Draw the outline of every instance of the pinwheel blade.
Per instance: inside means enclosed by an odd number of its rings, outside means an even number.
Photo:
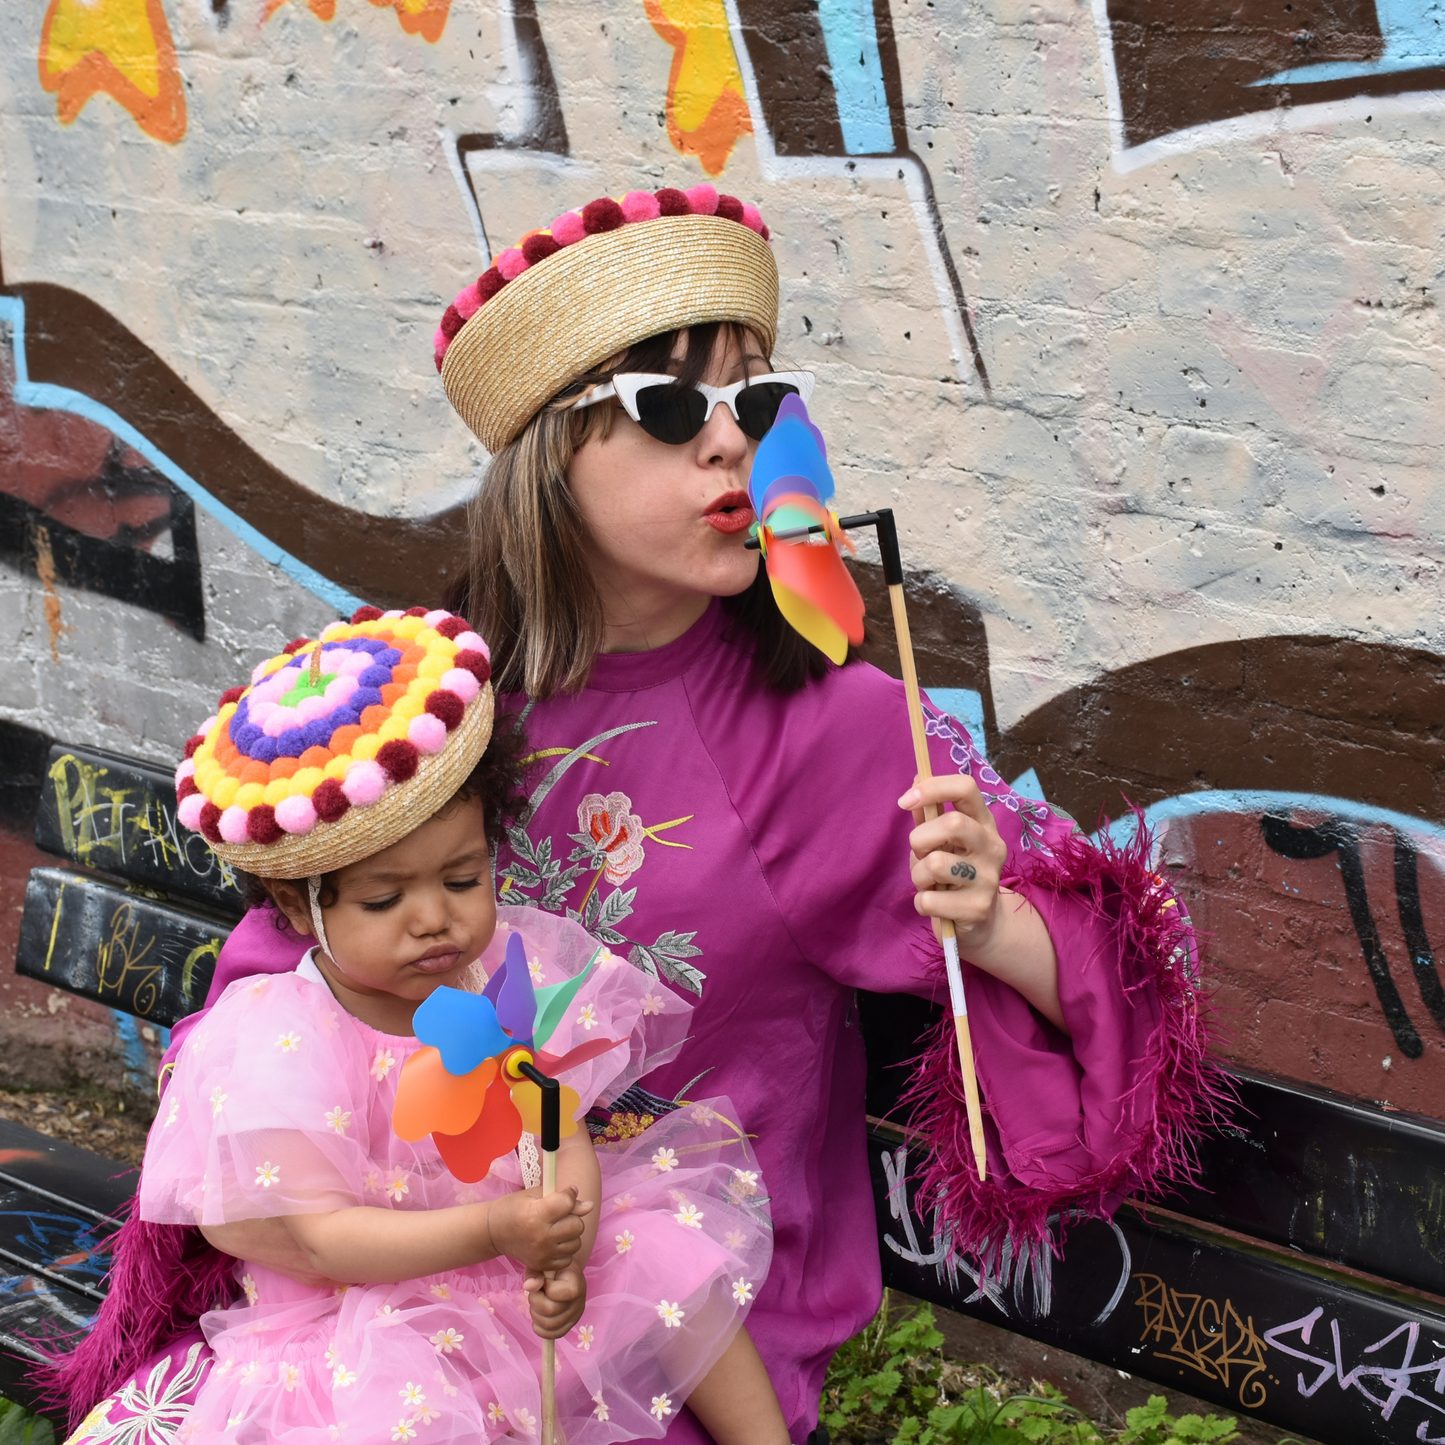
[[[581,972],[573,978],[560,983],[535,990],[537,1016],[532,1046],[539,1048],[547,1042],[558,1027],[567,1009],[591,972],[596,959],[596,954]]]
[[[848,644],[862,645],[864,606],[855,583],[834,547],[773,541],[767,552],[767,569],[774,596],[786,619],[799,633],[839,665],[845,660]]]
[[[531,1045],[537,1009],[536,1000],[525,951],[525,945],[520,932],[513,930],[508,940],[503,969],[505,975],[496,995],[496,1013],[500,1026],[508,1032],[513,1043]]]
[[[521,1136],[523,1120],[513,1100],[511,1090],[504,1079],[495,1078],[487,1089],[481,1113],[471,1128],[457,1136],[433,1132],[433,1139],[450,1172],[461,1182],[474,1183],[484,1178],[495,1160],[515,1148]]]
[[[588,1041],[559,1056],[538,1052],[536,1060],[537,1067],[545,1074],[555,1076],[567,1069],[578,1066],[623,1044],[628,1040],[615,1040],[600,1039]]]
[[[423,1043],[437,1049],[447,1072],[458,1076],[470,1074],[487,1058],[504,1052],[514,1041],[500,1026],[496,1009],[487,998],[442,985],[416,1011],[413,1022],[416,1035]]]
[[[833,497],[835,486],[821,433],[812,423],[800,397],[791,395],[784,398],[774,423],[761,442],[752,467],[749,483],[750,499],[760,520],[766,522],[777,496],[785,492],[803,493],[824,504]]]
[[[436,1131],[452,1134],[463,1134],[475,1123],[481,1112],[487,1087],[495,1077],[499,1066],[495,1058],[487,1058],[471,1073],[457,1077],[446,1070],[439,1050],[425,1045],[407,1060],[401,1071],[392,1116],[393,1129],[403,1139],[413,1143]]]
[[[542,1131],[541,1109],[542,1105],[542,1090],[530,1080],[522,1079],[511,1084],[511,1097],[519,1112],[523,1128],[529,1133],[540,1135]],[[569,1137],[577,1132],[578,1126],[574,1115],[580,1104],[580,1097],[575,1090],[564,1084],[560,1086],[560,1137]]]

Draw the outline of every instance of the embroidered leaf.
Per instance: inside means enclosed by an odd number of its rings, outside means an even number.
[[[520,863],[511,863],[501,871],[500,877],[511,881],[515,888],[533,888],[541,885],[542,881],[541,876],[531,869]]]
[[[647,950],[640,945],[633,945],[627,956],[630,963],[645,974],[653,978],[659,978],[657,965],[655,961]]]
[[[599,926],[606,928],[620,923],[633,912],[632,903],[637,891],[635,887],[624,892],[617,888],[602,902],[597,921]]]

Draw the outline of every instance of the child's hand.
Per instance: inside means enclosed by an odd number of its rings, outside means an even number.
[[[586,1301],[586,1283],[584,1270],[580,1265],[571,1264],[548,1281],[539,1273],[529,1272],[524,1282],[524,1288],[528,1293],[534,1332],[543,1339],[557,1339],[569,1332],[582,1316]]]
[[[584,1232],[584,1219],[595,1207],[591,1201],[579,1202],[575,1188],[568,1188],[541,1198],[538,1190],[528,1190],[504,1196],[490,1203],[488,1218],[492,1244],[495,1252],[515,1260],[529,1272],[539,1274],[567,1269],[581,1246]]]

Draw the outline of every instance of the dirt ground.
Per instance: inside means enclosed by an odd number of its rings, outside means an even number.
[[[128,1105],[124,1098],[97,1086],[81,1085],[68,1092],[0,1090],[0,1118],[25,1125],[41,1133],[126,1164],[140,1166],[152,1114],[139,1110],[133,1101]]]

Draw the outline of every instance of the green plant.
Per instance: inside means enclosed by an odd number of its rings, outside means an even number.
[[[825,1383],[820,1420],[838,1445],[1225,1445],[1238,1438],[1235,1419],[1191,1414],[1172,1418],[1162,1395],[1128,1411],[1122,1429],[1099,1426],[1073,1407],[1054,1386],[1038,1380],[1026,1388],[987,1366],[962,1364],[945,1359],[932,1310],[928,1305],[897,1307],[886,1290],[878,1315],[861,1333],[844,1344],[834,1357]]]
[[[54,1427],[46,1420],[29,1412],[16,1403],[0,1398],[0,1445],[54,1445]]]

